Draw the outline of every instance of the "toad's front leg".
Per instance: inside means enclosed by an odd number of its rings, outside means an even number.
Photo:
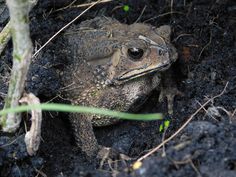
[[[74,130],[74,134],[77,146],[87,155],[89,159],[96,157],[99,150],[99,146],[93,130],[92,122],[92,118],[88,115],[81,114],[77,113],[71,113],[69,118],[73,129]]]
[[[98,143],[93,130],[92,118],[91,116],[77,113],[72,113],[69,118],[73,129],[74,131],[74,135],[76,143],[76,144],[81,150],[81,151],[85,153],[89,161],[93,161],[96,158],[101,160],[101,164],[99,165],[103,164],[104,161],[108,159],[121,159],[124,155],[119,153],[119,152],[114,149],[105,147],[98,144]]]
[[[167,98],[168,113],[169,115],[173,115],[173,111],[174,101],[175,96],[180,95],[178,96],[183,96],[183,93],[178,90],[177,87],[175,80],[173,78],[173,72],[171,68],[170,68],[162,74],[161,79],[161,88],[159,98],[159,102],[163,102],[164,99]]]

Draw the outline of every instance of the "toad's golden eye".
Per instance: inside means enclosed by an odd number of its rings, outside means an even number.
[[[129,48],[128,50],[128,54],[130,58],[131,56],[131,59],[135,61],[141,59],[144,53],[143,49],[138,48],[134,47],[133,48]]]

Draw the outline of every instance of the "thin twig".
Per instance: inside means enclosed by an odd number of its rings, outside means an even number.
[[[232,114],[232,116],[233,118],[236,113],[236,107]]]
[[[35,170],[37,173],[38,174],[34,177],[38,177],[40,175],[43,177],[47,177],[47,176],[43,171],[42,173],[42,168],[44,167],[41,167],[39,171],[36,167]]]
[[[70,3],[70,4],[66,6],[55,10],[54,12],[56,12],[64,10],[71,7],[77,0],[74,0],[74,1]]]
[[[171,15],[173,11],[173,6],[174,0],[171,0]]]
[[[199,55],[197,60],[199,61],[200,58],[203,52],[210,44],[212,40],[212,30],[210,34],[210,39],[208,43],[203,47]]]
[[[10,142],[6,144],[1,145],[0,148],[3,148],[11,145],[17,141],[21,136],[24,136],[22,135],[19,136],[15,138],[15,139]]]
[[[7,23],[7,24],[3,29],[0,34],[0,56],[1,54],[5,48],[11,37],[10,28],[10,22]]]
[[[166,136],[167,127],[166,129],[163,125],[164,129],[164,131],[162,137],[162,141],[166,140],[165,139],[165,134]],[[166,156],[165,145],[163,145],[162,157]]]
[[[189,123],[202,109],[204,107],[213,100],[223,95],[225,92],[228,85],[228,82],[227,82],[222,92],[219,94],[208,100],[198,109],[192,114],[189,118],[175,133],[165,140],[160,144],[149,152],[143,156],[139,158],[136,162],[137,162],[141,161],[149,156],[158,150],[164,145],[178,135]]]
[[[176,42],[179,38],[186,36],[191,36],[193,34],[182,34],[178,35],[174,40],[173,38],[172,42]]]
[[[191,166],[198,175],[198,177],[202,177],[201,173],[200,172],[196,167],[193,162],[191,157],[186,157],[188,158],[182,161],[180,161],[172,160],[175,165],[175,166],[180,165],[186,164],[190,164]]]
[[[172,14],[179,14],[184,15],[184,13],[176,11],[171,11],[173,12],[167,12],[159,15],[146,20],[143,22],[145,23],[155,19],[161,17]]]
[[[68,8],[77,8],[86,7],[91,5],[95,2],[81,4],[77,5],[72,5],[74,4],[76,0],[74,1],[67,6],[62,8],[57,9],[53,12],[55,12],[67,9]],[[114,0],[101,0],[101,1],[96,4],[106,3]]]
[[[208,115],[213,119],[216,121],[219,121],[211,114],[209,114],[209,111],[205,109],[205,108],[197,99],[196,101],[202,108],[206,113]]]
[[[194,164],[192,160],[193,159],[189,159],[190,164],[194,170],[198,175],[198,177],[202,177],[202,175],[195,165]]]
[[[137,23],[141,18],[144,12],[145,11],[147,6],[145,5],[141,12],[141,13],[137,19],[134,23]]]
[[[4,97],[8,96],[7,95],[6,93],[0,92],[0,95]]]
[[[10,41],[11,37],[11,31],[10,20],[3,29],[0,34],[0,56],[2,52],[5,48],[8,42]],[[30,3],[30,10],[36,5],[38,0],[32,0],[28,3]]]
[[[71,21],[63,27],[58,31],[44,44],[34,53],[32,57],[34,58],[45,46],[49,43],[60,33],[65,29],[68,27],[80,17],[90,9],[101,1],[102,0],[99,0],[95,2],[86,9]]]

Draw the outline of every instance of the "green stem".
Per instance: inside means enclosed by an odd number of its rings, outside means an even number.
[[[143,114],[136,114],[126,113],[117,111],[107,110],[109,109],[91,107],[79,106],[74,106],[65,104],[47,103],[48,104],[44,103],[43,104],[27,105],[19,106],[14,108],[4,109],[0,111],[0,115],[5,115],[9,113],[24,112],[31,110],[40,109],[49,111],[68,112],[76,112],[90,114],[95,114],[117,118],[133,120],[143,120],[141,121],[150,120],[157,120],[162,119],[163,115],[161,113]]]

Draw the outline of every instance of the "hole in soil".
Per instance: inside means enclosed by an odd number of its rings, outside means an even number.
[[[236,170],[236,160],[231,159],[227,161],[226,162],[226,169],[229,170]]]

